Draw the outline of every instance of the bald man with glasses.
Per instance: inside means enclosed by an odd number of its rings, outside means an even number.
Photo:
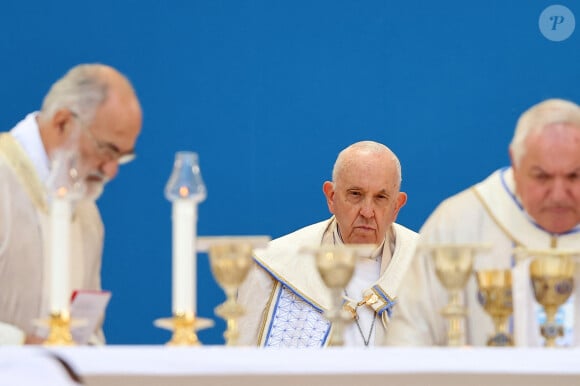
[[[125,76],[110,66],[99,64],[82,64],[73,68],[54,84],[45,97],[40,111],[29,114],[11,130],[0,135],[0,344],[38,343],[43,342],[32,320],[45,317],[49,314],[47,293],[48,273],[45,268],[47,256],[42,244],[47,240],[48,207],[46,186],[51,170],[51,160],[64,149],[72,152],[80,181],[84,182],[84,197],[75,203],[71,229],[71,288],[97,290],[101,288],[100,275],[104,228],[95,200],[101,194],[105,184],[117,175],[119,166],[135,158],[134,146],[141,129],[142,118],[141,107],[133,87]],[[105,340],[99,327],[92,342],[101,343]]]

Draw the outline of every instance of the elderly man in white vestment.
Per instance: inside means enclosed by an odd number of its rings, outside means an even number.
[[[349,146],[338,155],[332,174],[332,181],[323,182],[323,190],[330,212],[334,215],[329,219],[303,228],[272,241],[267,248],[255,254],[256,267],[251,271],[239,294],[239,300],[248,312],[240,321],[241,344],[265,347],[323,347],[329,344],[330,324],[322,314],[330,306],[330,293],[322,281],[316,269],[313,256],[299,253],[302,247],[326,244],[336,245],[351,244],[375,244],[376,248],[371,256],[358,259],[353,277],[345,292],[345,296],[357,318],[345,330],[345,344],[351,346],[371,346],[384,344],[390,314],[395,305],[398,286],[416,244],[418,234],[394,222],[400,209],[406,203],[407,195],[401,191],[401,168],[399,160],[391,150],[382,144],[370,141],[362,141]]]
[[[492,250],[476,253],[474,269],[512,269],[512,288],[514,311],[511,330],[517,346],[536,346],[542,344],[539,323],[542,313],[534,298],[529,276],[529,260],[517,264],[514,254],[514,247],[537,249],[559,248],[568,250],[580,248],[580,107],[569,101],[550,99],[533,106],[519,118],[509,150],[511,167],[499,169],[486,179],[442,202],[427,220],[420,232],[422,242],[427,244],[450,243],[479,243],[491,245]],[[410,267],[399,294],[401,305],[393,317],[388,343],[395,345],[445,345],[447,338],[447,323],[439,313],[447,302],[447,294],[436,278],[432,261],[426,254],[419,252]],[[465,327],[465,343],[471,345],[485,345],[494,331],[491,319],[477,300],[477,285],[473,274],[466,287],[464,297],[468,312]],[[566,345],[572,344],[572,321],[579,322],[578,307],[572,299],[561,310],[560,318],[564,321],[566,334],[559,343]]]
[[[48,317],[48,272],[46,251],[48,212],[46,181],[50,174],[50,158],[64,146],[69,146],[74,139],[78,165],[86,186],[87,196],[75,203],[71,227],[71,289],[100,289],[100,272],[104,230],[99,212],[94,202],[106,182],[116,176],[119,165],[131,159],[135,143],[141,128],[141,108],[133,88],[127,78],[111,67],[99,64],[87,64],[74,67],[53,85],[45,97],[40,111],[29,114],[11,130],[0,135],[0,344],[38,343],[42,341],[32,320]],[[100,328],[95,333],[95,343],[104,342]]]

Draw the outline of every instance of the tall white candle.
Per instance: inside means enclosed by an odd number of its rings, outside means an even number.
[[[50,278],[50,309],[51,313],[60,313],[69,311],[70,294],[70,233],[71,207],[70,203],[67,199],[60,197],[54,197],[50,206]]]
[[[172,246],[173,250],[172,273],[172,310],[174,314],[183,312],[196,314],[196,263],[195,242],[197,213],[197,207],[194,199],[181,198],[173,201],[172,214],[172,221],[173,235]]]

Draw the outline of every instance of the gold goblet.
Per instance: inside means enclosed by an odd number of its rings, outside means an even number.
[[[245,314],[245,310],[236,300],[238,289],[244,281],[253,263],[252,255],[253,251],[252,243],[236,242],[231,243],[217,244],[209,247],[210,266],[213,275],[217,282],[224,291],[226,295],[226,301],[220,305],[215,310],[215,314],[226,320],[227,327],[224,336],[227,346],[236,346],[239,336],[238,324],[237,319]]]
[[[331,346],[342,346],[344,343],[344,330],[346,323],[352,320],[351,315],[342,307],[344,290],[350,281],[354,272],[356,257],[355,251],[345,247],[323,246],[315,252],[315,260],[318,271],[324,283],[329,289],[331,293],[331,303],[329,309],[323,314],[332,324],[332,329],[329,344]]]
[[[487,248],[487,246],[478,244],[440,244],[436,245],[424,245],[420,247],[429,251],[435,263],[435,272],[440,282],[449,293],[449,300],[447,305],[441,310],[441,314],[449,321],[448,338],[447,346],[461,346],[464,342],[464,334],[462,324],[467,314],[467,310],[463,305],[461,298],[461,293],[465,287],[473,270],[473,265],[475,253],[479,251]]]
[[[545,340],[545,347],[556,347],[556,339],[563,335],[563,327],[555,321],[555,317],[559,307],[567,301],[573,291],[574,285],[574,278],[575,264],[573,258],[569,255],[546,255],[548,254],[534,258],[530,265],[530,274],[535,298],[544,309],[546,314],[546,321],[541,327],[541,333]]]
[[[476,272],[478,288],[478,300],[488,314],[492,317],[495,328],[495,333],[487,341],[487,346],[514,346],[513,338],[508,330],[508,324],[509,318],[513,312],[512,291],[512,279],[511,270],[507,269],[505,270],[485,270]]]

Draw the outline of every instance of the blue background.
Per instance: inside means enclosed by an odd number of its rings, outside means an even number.
[[[38,108],[49,86],[72,66],[85,61],[111,64],[130,76],[144,109],[144,126],[137,146],[138,161],[124,167],[99,201],[106,228],[103,286],[113,292],[104,328],[110,344],[154,344],[167,342],[171,334],[152,325],[153,320],[171,314],[171,206],[162,194],[177,150],[197,151],[209,196],[199,206],[199,235],[235,235],[268,234],[274,238],[329,216],[320,186],[329,176],[337,153],[352,142],[367,139],[383,142],[398,154],[403,166],[403,188],[410,198],[397,221],[417,231],[439,201],[482,179],[498,167],[508,164],[507,148],[518,115],[529,106],[547,97],[561,97],[580,102],[579,71],[580,55],[578,30],[566,41],[552,42],[541,36],[537,19],[549,1],[390,1],[360,0],[279,1],[271,0],[208,1],[103,0],[96,2],[3,0],[0,6],[0,131],[8,130],[29,112]],[[224,323],[213,315],[213,308],[225,299],[209,272],[206,255],[198,255],[198,314],[216,319],[216,327],[198,334],[204,344],[223,343]],[[580,15],[578,3],[560,0],[576,14]]]

